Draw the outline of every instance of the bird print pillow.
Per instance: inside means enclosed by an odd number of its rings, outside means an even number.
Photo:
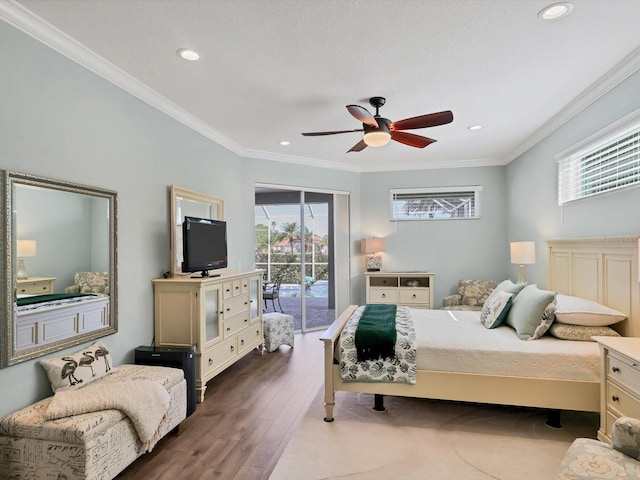
[[[77,389],[113,372],[117,370],[113,365],[109,350],[102,343],[94,343],[94,344],[83,348],[76,353],[51,359],[41,360],[40,363],[45,370],[51,384],[53,392]]]

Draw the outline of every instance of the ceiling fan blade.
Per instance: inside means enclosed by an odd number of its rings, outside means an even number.
[[[303,136],[319,136],[330,135],[346,133],[359,132],[363,132],[363,129],[355,129],[351,130],[332,131],[318,132],[310,132],[302,133]]]
[[[391,123],[389,127],[392,130],[402,130],[417,129],[437,126],[447,124],[453,122],[453,113],[450,111],[443,111],[441,112],[433,113],[409,118]]]
[[[358,105],[347,105],[346,107],[350,114],[363,123],[372,127],[377,128],[379,127],[378,123],[374,116],[370,112],[364,108]]]
[[[347,153],[352,152],[357,152],[362,151],[365,147],[366,149],[367,145],[364,141],[365,140],[362,140],[359,142],[350,149]]]
[[[436,142],[437,140],[422,136],[406,132],[392,131],[391,134],[391,139],[398,142],[414,147],[419,148],[424,148],[430,144]]]

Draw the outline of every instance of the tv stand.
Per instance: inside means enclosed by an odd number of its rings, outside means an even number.
[[[258,349],[261,353],[264,342],[262,319],[262,271],[226,271],[216,277],[175,277],[154,279],[154,320],[155,346],[165,348],[196,346],[196,380],[197,402],[203,402],[207,382],[238,360]]]
[[[219,277],[222,275],[220,274],[206,274],[205,276],[204,272],[200,275],[192,275],[191,278],[202,278],[206,279],[207,278],[212,278]]]

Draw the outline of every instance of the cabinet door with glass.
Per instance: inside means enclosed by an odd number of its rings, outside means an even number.
[[[250,318],[252,323],[256,321],[260,320],[261,316],[262,302],[262,279],[259,275],[250,278]]]
[[[203,349],[215,344],[219,342],[222,338],[222,328],[221,324],[222,316],[222,306],[221,285],[215,284],[213,285],[203,285],[200,290],[200,318],[204,320],[200,325],[202,329],[200,341]]]

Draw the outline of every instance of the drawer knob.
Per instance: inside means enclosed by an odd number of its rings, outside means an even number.
[[[620,370],[619,368],[614,366],[613,368],[612,366],[612,372],[615,373],[619,372]]]
[[[241,339],[241,343],[240,341],[241,346],[243,346],[245,342],[244,339]]]
[[[233,352],[234,352],[235,349],[234,346],[230,346],[230,351]]]
[[[386,298],[386,294],[384,292],[381,296],[382,298]]]
[[[256,330],[256,336],[260,336],[260,331],[258,330]]]
[[[226,309],[227,312],[231,311],[230,310],[230,307]]]
[[[229,331],[230,331],[230,327],[227,327],[226,330]]]
[[[208,361],[208,363],[210,366],[213,365],[213,360],[210,358]]]
[[[248,319],[244,319],[244,322],[247,323],[248,321]]]
[[[417,297],[416,294],[413,294],[412,297],[414,299],[418,298]]]
[[[613,402],[617,402],[619,401],[619,397],[615,395],[612,396],[612,400]]]

